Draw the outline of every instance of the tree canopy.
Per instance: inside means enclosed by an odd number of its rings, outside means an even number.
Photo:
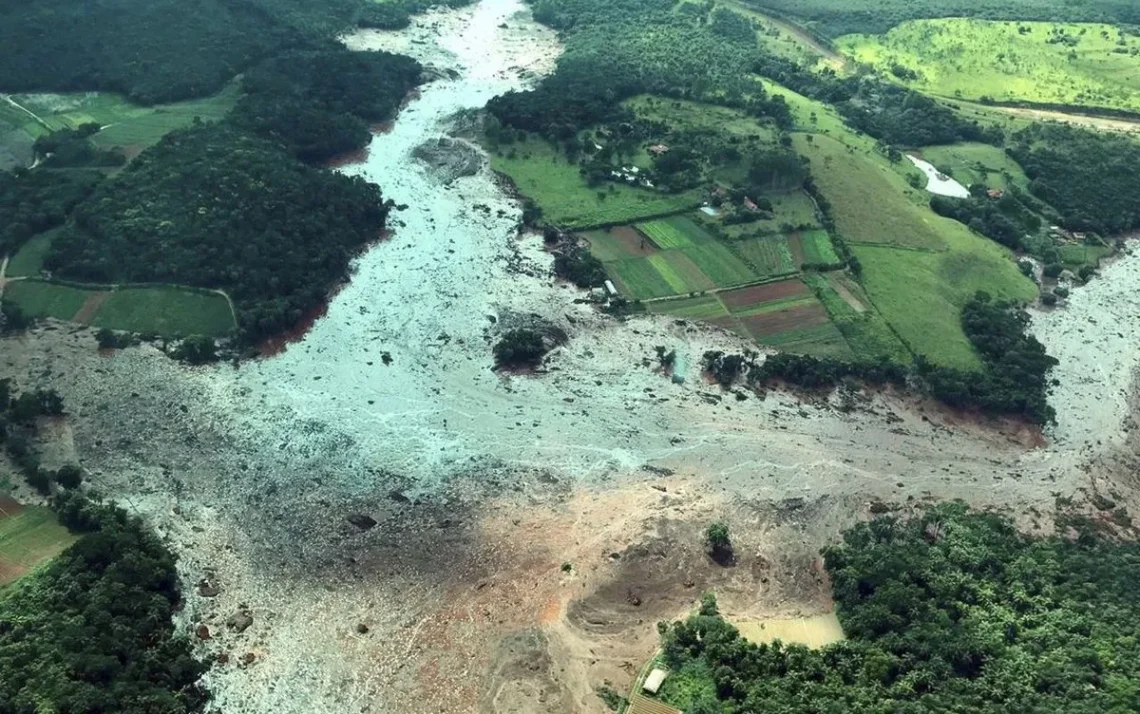
[[[248,341],[275,334],[296,324],[304,313],[320,305],[332,286],[346,276],[351,258],[382,231],[387,211],[377,187],[356,176],[352,178],[300,164],[276,145],[223,123],[193,127],[171,133],[118,174],[100,185],[89,199],[75,210],[74,220],[53,241],[45,265],[62,277],[94,283],[171,283],[226,290],[235,304],[241,337]]]
[[[972,712],[999,714],[1014,712],[1085,714],[1140,711],[1140,600],[1137,596],[1140,544],[1111,542],[1086,528],[1077,540],[1058,536],[1037,540],[1019,534],[1006,517],[968,511],[963,504],[943,504],[907,521],[883,516],[847,531],[842,544],[824,550],[825,565],[832,581],[838,616],[848,639],[817,650],[782,643],[752,644],[717,613],[714,601],[703,601],[700,612],[683,622],[662,626],[665,659],[675,671],[663,692],[673,705],[707,714],[857,712],[879,713]]]

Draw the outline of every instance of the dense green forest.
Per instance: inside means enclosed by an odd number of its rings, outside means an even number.
[[[192,658],[188,640],[174,637],[171,618],[180,600],[174,555],[138,521],[114,506],[88,500],[78,494],[60,494],[55,507],[63,524],[86,535],[51,563],[0,592],[0,714],[105,712],[119,714],[186,714],[203,710],[207,694],[196,684],[206,667]]]
[[[1140,173],[1135,169],[1140,163],[1140,146],[1128,137],[1105,133],[1096,133],[1066,125],[1049,123],[1034,125],[1014,135],[1010,155],[1021,164],[1031,181],[1030,190],[1033,195],[1050,204],[1061,213],[1066,227],[1080,231],[1093,231],[1105,235],[1118,234],[1140,228]]]
[[[362,147],[370,140],[369,123],[390,120],[410,90],[419,83],[422,67],[412,58],[383,52],[351,52],[340,48],[320,51],[292,52],[270,59],[246,73],[241,84],[245,93],[232,114],[232,121],[263,136],[283,143],[302,160],[315,162]]]
[[[56,172],[36,170],[30,171],[21,169],[10,172],[0,172],[0,214],[5,218],[0,223],[0,256],[15,252],[24,242],[35,234],[63,224],[72,209],[89,195],[103,175],[96,171],[78,171]]]
[[[117,91],[145,104],[210,94],[258,60],[281,50],[318,46],[351,23],[364,5],[363,0],[323,0],[317,3],[300,0],[205,0],[189,3],[176,0],[98,0],[91,2],[49,0],[33,3],[5,0],[0,6],[0,91],[68,91],[91,90]]]
[[[324,300],[331,286],[346,276],[351,258],[367,243],[379,237],[387,211],[377,187],[359,178],[352,178],[300,164],[280,147],[223,123],[174,131],[126,167],[118,176],[101,184],[89,199],[75,209],[74,220],[54,240],[45,265],[62,277],[94,283],[130,283],[163,282],[226,290],[235,304],[242,339],[250,341],[285,330]]]
[[[753,6],[805,21],[825,35],[833,37],[851,33],[880,34],[905,21],[923,18],[962,17],[997,20],[1030,20],[1074,22],[1140,23],[1140,5],[1123,0],[823,0],[748,0]]]
[[[663,697],[690,714],[861,712],[871,714],[916,714],[935,712],[1107,714],[1140,711],[1140,600],[1140,544],[1116,543],[1083,527],[1075,540],[1059,536],[1037,540],[1019,534],[1005,516],[969,512],[961,504],[944,504],[906,522],[883,516],[847,531],[842,544],[823,551],[846,640],[814,651],[798,645],[750,643],[718,615],[715,600],[706,598],[699,613],[680,623],[662,624],[664,657],[674,672],[664,686]]]

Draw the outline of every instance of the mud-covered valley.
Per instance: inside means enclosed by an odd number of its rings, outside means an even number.
[[[1135,379],[1140,343],[1140,255],[1123,255],[1059,309],[1035,314],[1032,330],[1060,361],[1052,398],[1059,421],[1043,433],[942,408],[889,390],[817,394],[725,392],[699,375],[699,356],[709,349],[741,350],[740,338],[708,326],[648,315],[615,320],[582,299],[584,293],[554,278],[540,237],[519,232],[521,208],[482,159],[456,177],[414,157],[417,148],[449,135],[461,114],[551,71],[560,49],[553,31],[536,24],[518,0],[487,0],[471,8],[429,12],[398,32],[362,31],[344,39],[352,47],[409,53],[436,72],[389,129],[376,134],[365,158],[340,170],[375,181],[398,205],[390,235],[359,258],[352,276],[305,335],[274,356],[234,365],[186,368],[149,346],[106,353],[96,350],[93,331],[52,321],[2,343],[0,374],[59,390],[69,410],[45,443],[45,462],[78,454],[94,486],[152,522],[177,552],[188,599],[177,626],[196,640],[198,653],[217,662],[205,679],[220,712],[603,712],[594,690],[605,682],[623,691],[657,645],[656,621],[681,617],[704,590],[716,589],[725,612],[750,618],[825,611],[831,601],[818,550],[881,504],[906,509],[931,500],[957,499],[1010,512],[1028,529],[1046,530],[1055,498],[1111,494],[1119,504],[1136,504]],[[490,344],[504,329],[537,317],[568,336],[536,375],[494,372]],[[701,532],[715,518],[730,522],[737,536],[737,563],[724,568],[707,557]],[[680,384],[659,372],[652,356],[660,344],[692,358]]]

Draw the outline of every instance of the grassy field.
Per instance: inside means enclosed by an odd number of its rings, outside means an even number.
[[[786,193],[768,194],[763,197],[771,201],[773,208],[773,217],[741,224],[726,225],[720,224],[718,219],[699,213],[694,214],[694,219],[701,223],[717,223],[725,235],[732,238],[788,232],[789,227],[815,226],[819,223],[814,204],[809,196],[801,190]]]
[[[577,164],[568,162],[563,154],[544,141],[533,139],[502,148],[490,155],[492,168],[510,177],[521,194],[533,200],[542,210],[546,221],[569,228],[588,228],[601,225],[626,223],[643,218],[675,212],[698,206],[701,202],[701,193],[695,190],[674,194],[666,194],[647,189],[619,184],[590,187],[580,173]]]
[[[1011,183],[1022,189],[1027,190],[1029,181],[1020,165],[1006,154],[1002,148],[980,143],[969,142],[949,145],[923,147],[920,152],[922,158],[943,170],[949,169],[949,173],[963,185],[968,186],[974,183],[981,183],[992,188],[1007,189]]]
[[[947,247],[941,224],[947,222],[929,211],[927,194],[911,187],[900,174],[886,166],[886,159],[873,152],[865,153],[847,146],[830,137],[815,135],[797,134],[793,137],[796,150],[809,158],[816,183],[831,203],[839,233],[850,242],[884,244],[936,250]]]
[[[840,258],[836,253],[830,237],[826,230],[819,229],[801,232],[801,237],[804,253],[804,259],[806,263],[833,265],[840,263]]]
[[[685,255],[689,257],[713,282],[717,287],[729,287],[757,280],[763,277],[752,269],[737,257],[727,248],[723,244],[715,242],[706,242],[682,249]]]
[[[659,314],[666,314],[687,319],[709,321],[729,317],[729,312],[715,295],[705,295],[696,297],[654,302],[649,304],[650,313]]]
[[[803,278],[826,309],[832,322],[843,336],[855,357],[870,360],[880,360],[884,358],[908,366],[912,361],[912,354],[893,332],[888,324],[877,311],[858,283],[837,273],[825,275],[806,273]],[[841,289],[846,295],[840,295]]]
[[[82,124],[92,122],[102,125],[104,129],[94,137],[94,143],[103,146],[148,146],[156,142],[169,131],[190,125],[196,116],[204,121],[218,120],[225,116],[234,105],[239,95],[238,85],[233,83],[219,93],[205,98],[163,105],[147,106],[136,105],[118,95],[106,93],[44,94],[13,95],[12,99],[45,121],[46,127],[25,114],[24,129],[36,137],[49,129],[74,128]]]
[[[663,250],[688,247],[698,243],[708,242],[713,239],[706,231],[690,219],[682,216],[673,216],[666,218],[637,224],[636,228],[650,238],[657,247]]]
[[[837,39],[838,48],[857,62],[870,65],[888,74],[896,64],[917,72],[918,78],[906,84],[923,92],[947,97],[1077,105],[1140,111],[1140,39],[1111,25],[1040,22],[995,22],[967,19],[941,19],[906,22],[881,35],[850,35]]]
[[[6,273],[7,277],[35,276],[40,274],[43,262],[50,247],[52,239],[60,229],[56,228],[37,235],[26,242],[10,259]]]
[[[979,367],[978,358],[961,330],[960,309],[979,289],[997,296],[1022,301],[1035,299],[1037,287],[1022,275],[1003,247],[963,229],[947,231],[948,251],[930,252],[869,245],[855,245],[853,249],[863,268],[862,282],[875,308],[915,354],[923,354],[935,363],[964,368]]]
[[[199,334],[209,336],[224,336],[234,329],[233,316],[227,300],[222,295],[171,288],[127,288],[113,291],[91,319],[92,326],[142,333],[153,333],[166,336]]]
[[[664,123],[676,130],[690,130],[697,129],[732,135],[743,138],[754,138],[757,142],[772,143],[776,137],[773,128],[759,124],[757,119],[742,111],[710,104],[650,95],[638,95],[622,103],[640,118]]]
[[[118,330],[167,336],[198,334],[219,337],[233,331],[234,323],[228,302],[223,296],[170,287],[123,288],[111,291],[84,289],[37,280],[22,280],[9,283],[5,290],[4,301],[14,303],[30,316],[51,318]]]
[[[786,237],[781,235],[752,238],[735,241],[729,244],[729,248],[755,269],[758,274],[764,277],[772,277],[794,273],[798,270],[788,245]]]
[[[31,571],[38,565],[57,555],[77,540],[66,528],[59,524],[51,510],[43,507],[22,507],[0,494],[0,587]]]
[[[27,315],[37,317],[48,317],[70,321],[94,292],[61,285],[57,285],[36,280],[27,280],[9,283],[4,290],[3,301],[15,304]]]

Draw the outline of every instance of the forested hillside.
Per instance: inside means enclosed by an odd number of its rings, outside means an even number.
[[[813,714],[820,712],[940,712],[1097,714],[1140,711],[1140,650],[1138,646],[1140,545],[1108,541],[1086,526],[1076,540],[1057,536],[1039,541],[1020,535],[1005,517],[969,512],[962,505],[946,504],[906,522],[884,516],[847,532],[842,545],[825,550],[825,563],[832,580],[838,612],[847,640],[814,651],[798,645],[752,644],[717,614],[715,601],[706,599],[700,614],[664,629],[664,658],[675,671],[661,692],[666,701],[690,713],[723,714],[750,712]]]
[[[173,132],[130,164],[121,174],[101,185],[90,198],[75,210],[74,222],[53,241],[46,265],[60,276],[93,283],[170,283],[225,290],[234,301],[242,337],[249,341],[285,330],[323,301],[331,285],[344,278],[351,258],[367,243],[379,237],[387,211],[374,184],[298,163],[282,148],[222,123]]]
[[[188,640],[174,637],[172,616],[180,601],[174,557],[162,542],[136,519],[116,507],[92,502],[80,495],[66,494],[58,497],[57,509],[62,523],[87,535],[41,570],[0,591],[0,714],[21,714],[33,712],[114,712],[118,714],[187,714],[201,711],[207,697],[197,682],[206,667],[192,658]]]
[[[316,3],[299,0],[203,0],[194,3],[175,0],[95,0],[88,2],[49,0],[33,3],[6,0],[0,4],[0,91],[65,91],[100,90],[121,92],[140,102],[151,103],[208,95],[259,59],[282,49],[297,49],[318,43],[350,24],[364,0],[325,0]]]
[[[923,18],[966,17],[999,20],[1031,20],[1077,22],[1140,23],[1140,5],[1123,0],[809,0],[749,0],[749,4],[809,22],[810,26],[831,37],[854,33],[882,33],[904,21]]]

